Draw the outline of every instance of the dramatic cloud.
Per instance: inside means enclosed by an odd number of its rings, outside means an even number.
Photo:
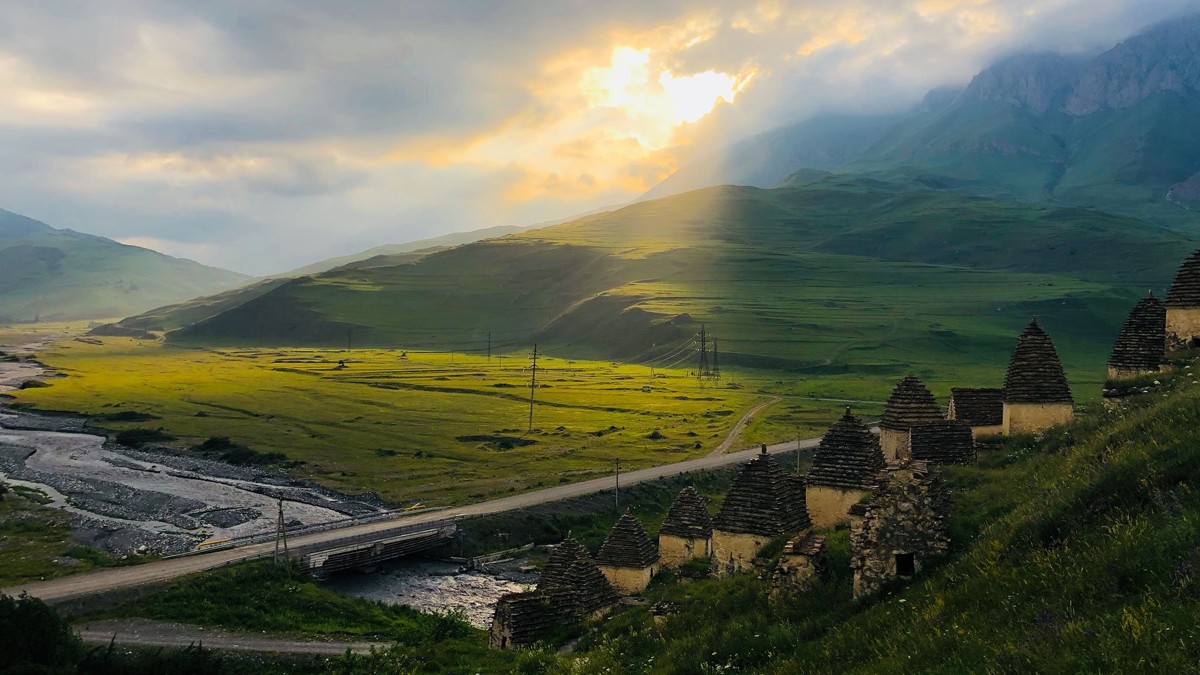
[[[542,222],[633,199],[685,161],[736,139],[828,110],[879,111],[910,107],[933,86],[959,84],[1000,55],[1029,50],[1085,51],[1103,49],[1156,21],[1199,8],[1195,0],[665,0],[446,2],[108,0],[104,3],[0,0],[0,171],[0,206],[50,222],[253,273],[267,273],[380,244],[493,225]]]

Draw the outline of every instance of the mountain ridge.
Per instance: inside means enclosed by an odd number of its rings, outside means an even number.
[[[0,319],[9,321],[102,319],[129,314],[196,296],[220,291],[248,281],[250,277],[101,237],[68,229],[57,229],[40,221],[0,209]]]

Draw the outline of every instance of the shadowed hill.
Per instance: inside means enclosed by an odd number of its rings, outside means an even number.
[[[724,363],[800,367],[812,369],[881,368],[886,371],[934,361],[978,364],[988,354],[1003,362],[1013,336],[1033,312],[1042,315],[1069,357],[1101,362],[1117,324],[1131,300],[1168,282],[1180,251],[1192,245],[1181,237],[1138,221],[1089,211],[1003,202],[870,179],[830,176],[799,188],[762,189],[724,186],[637,204],[556,226],[437,252],[404,264],[342,269],[289,282],[233,309],[170,334],[171,341],[188,344],[251,345],[390,346],[465,351],[485,350],[490,332],[495,349],[524,349],[536,340],[567,355],[647,360],[679,348],[704,321],[720,339]]]

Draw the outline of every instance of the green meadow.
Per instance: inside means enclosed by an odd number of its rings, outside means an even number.
[[[682,370],[655,371],[653,380],[648,368],[603,362],[570,360],[549,356],[539,360],[532,433],[529,429],[529,359],[523,354],[487,356],[374,350],[266,349],[187,349],[125,338],[61,340],[39,356],[65,377],[50,380],[50,386],[17,391],[18,404],[45,410],[70,410],[104,417],[103,426],[115,431],[162,428],[182,451],[212,437],[225,437],[261,453],[281,453],[298,464],[289,471],[353,493],[370,489],[397,503],[450,504],[590,478],[612,472],[614,459],[631,469],[703,456],[721,444],[743,412],[766,399],[755,382],[700,383]],[[776,406],[808,436],[816,435],[835,417],[838,403],[797,399]],[[136,413],[140,421],[117,422],[124,414]]]

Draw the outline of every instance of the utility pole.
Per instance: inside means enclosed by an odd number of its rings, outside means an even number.
[[[288,549],[286,529],[283,508],[283,498],[278,499],[278,509],[277,528],[275,546],[274,559],[277,566],[281,560],[280,554],[281,546],[283,554],[282,560],[286,561],[288,554]]]
[[[718,340],[714,336],[713,341],[713,348],[712,367],[713,371],[712,375],[715,380],[719,382],[720,378],[720,374],[718,350]]]
[[[352,350],[352,328],[348,329],[347,344],[347,350]]]
[[[532,433],[533,424],[534,406],[536,383],[536,376],[538,355],[536,342],[533,347],[531,371],[530,397],[529,420],[528,432]]]
[[[702,380],[709,375],[709,366],[707,346],[707,335],[705,327],[703,323],[701,329],[699,336],[700,343],[699,348],[699,369],[697,375],[698,379]]]
[[[492,356],[492,334],[489,330],[488,334],[487,353],[487,357],[489,364]]]
[[[614,500],[616,511],[620,514],[619,492],[620,461],[618,457],[615,461],[616,465],[614,491]]]

